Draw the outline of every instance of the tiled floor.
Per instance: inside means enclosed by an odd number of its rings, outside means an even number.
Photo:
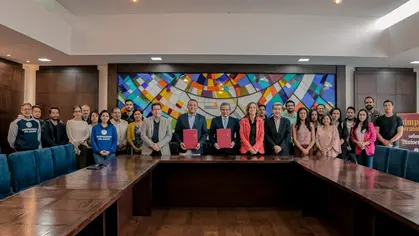
[[[122,230],[120,235],[129,236],[136,235],[159,236],[340,236],[336,231],[317,219],[309,217],[302,217],[300,212],[296,211],[282,211],[274,209],[234,208],[169,208],[167,209],[153,209],[153,213],[152,217],[135,217],[130,220]]]

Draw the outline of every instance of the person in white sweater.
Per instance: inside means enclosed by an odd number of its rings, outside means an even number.
[[[73,109],[73,119],[67,121],[66,130],[67,128],[67,135],[69,139],[69,142],[75,146],[75,150],[77,155],[77,164],[79,169],[87,166],[87,158],[85,154],[87,145],[87,141],[90,135],[90,130],[89,126],[87,122],[83,120],[81,114],[82,110],[80,106],[74,106]]]

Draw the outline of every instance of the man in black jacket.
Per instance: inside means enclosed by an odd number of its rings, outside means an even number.
[[[59,117],[59,108],[57,107],[51,107],[49,111],[50,117],[42,126],[41,138],[42,142],[42,147],[50,147],[67,144],[69,140],[68,139],[66,131],[66,127],[64,123],[60,122]]]
[[[237,154],[240,144],[240,125],[239,120],[230,116],[231,108],[229,103],[223,102],[220,107],[221,116],[218,116],[212,119],[209,134],[209,138],[213,145],[217,154],[222,154],[233,155]],[[217,129],[230,129],[231,133],[231,138],[232,140],[230,148],[220,148],[217,143]]]
[[[282,110],[282,103],[274,103],[272,108],[273,116],[265,120],[265,143],[266,149],[265,154],[271,154],[276,155],[285,156],[289,155],[289,144],[291,140],[291,125],[289,119],[285,118],[281,116]]]

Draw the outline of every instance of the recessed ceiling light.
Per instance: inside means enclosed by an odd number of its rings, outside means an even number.
[[[342,0],[333,0],[334,3],[339,5],[340,4],[342,3]]]
[[[29,59],[28,61],[27,59],[26,63],[30,63]]]
[[[160,57],[151,57],[151,60],[156,61],[160,61],[163,59]]]
[[[138,0],[131,0],[132,3],[138,3],[140,1]]]
[[[419,64],[419,61],[413,61],[411,62],[409,63],[411,64]]]
[[[301,58],[297,61],[302,62],[307,62],[311,60],[308,58]]]
[[[11,54],[8,54],[5,56],[10,57],[11,57]]]
[[[51,60],[47,58],[38,58],[39,61],[44,62],[51,62]]]

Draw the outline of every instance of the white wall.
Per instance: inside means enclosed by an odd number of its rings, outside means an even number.
[[[69,19],[73,16],[64,8],[60,4],[56,4],[55,1],[25,0],[0,0],[0,24],[1,24],[43,43],[63,52],[69,54],[71,53],[71,25],[64,20]],[[42,2],[49,2],[50,6],[49,8],[42,4]]]
[[[73,21],[72,42],[72,54],[87,55],[96,54],[100,55],[127,54],[165,54],[254,55],[297,55],[332,56],[385,57],[384,49],[378,47],[375,41],[379,34],[369,29],[372,19],[368,18],[326,17],[305,15],[301,16],[295,15],[221,14],[144,14],[140,15],[121,15],[82,17],[78,17]]]

